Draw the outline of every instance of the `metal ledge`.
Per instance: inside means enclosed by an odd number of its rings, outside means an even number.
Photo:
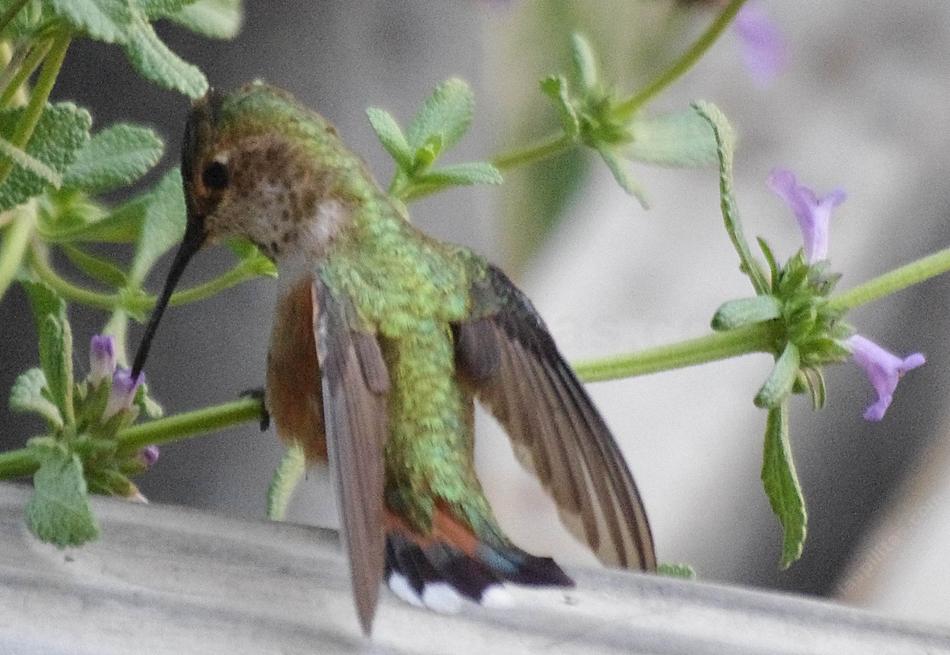
[[[950,653],[950,629],[915,625],[824,602],[785,595],[648,576],[596,570],[572,569],[578,588],[568,591],[512,589],[515,607],[493,611],[469,604],[460,615],[442,616],[412,608],[385,592],[370,641],[361,637],[350,597],[348,573],[332,531],[297,525],[244,521],[179,507],[138,505],[101,497],[92,501],[103,532],[100,541],[80,549],[60,550],[37,542],[26,529],[21,513],[30,489],[0,484],[0,653],[14,655],[165,653],[525,653],[727,653],[731,655],[793,653]]]

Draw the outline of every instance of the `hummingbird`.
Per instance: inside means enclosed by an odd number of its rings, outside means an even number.
[[[301,445],[309,462],[330,461],[341,513],[341,537],[349,562],[355,606],[364,635],[369,634],[383,582],[404,601],[439,611],[456,611],[463,598],[490,605],[504,597],[503,584],[573,586],[571,578],[549,557],[534,556],[517,547],[502,531],[482,490],[474,465],[474,402],[481,402],[503,426],[521,463],[534,473],[554,500],[564,524],[608,566],[654,572],[657,562],[648,520],[633,477],[607,425],[560,352],[531,302],[501,270],[466,248],[437,241],[411,225],[405,206],[381,189],[362,160],[345,146],[332,124],[284,91],[257,81],[226,94],[212,91],[192,105],[185,126],[181,165],[187,216],[185,233],[134,360],[133,377],[141,370],[165,307],[187,263],[204,246],[235,235],[249,240],[278,265],[278,294],[267,360],[264,406],[282,442]]]

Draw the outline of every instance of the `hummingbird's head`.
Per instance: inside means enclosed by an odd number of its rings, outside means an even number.
[[[300,249],[319,251],[334,235],[348,213],[337,189],[340,172],[352,169],[352,161],[325,119],[299,105],[289,94],[261,83],[251,83],[227,95],[212,90],[194,103],[188,114],[182,148],[181,170],[187,215],[186,231],[133,363],[133,374],[139,374],[157,326],[175,286],[191,258],[204,245],[231,236],[246,237],[272,258]]]

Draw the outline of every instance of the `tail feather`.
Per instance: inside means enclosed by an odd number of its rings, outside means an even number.
[[[455,529],[449,531],[440,529],[424,537],[410,530],[400,521],[392,521],[387,536],[386,563],[386,581],[397,596],[415,606],[424,606],[443,613],[459,611],[462,597],[487,606],[508,605],[510,601],[504,582],[532,586],[573,586],[573,582],[551,558],[533,556],[511,545],[497,545],[479,541],[471,531],[455,522]],[[448,538],[463,536],[458,530],[466,532],[463,539]],[[437,522],[443,525],[447,519],[443,516]]]

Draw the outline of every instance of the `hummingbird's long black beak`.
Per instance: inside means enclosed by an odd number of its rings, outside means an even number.
[[[143,367],[149,351],[150,345],[171,296],[185,268],[192,257],[204,243],[206,236],[202,220],[195,220],[189,215],[185,234],[168,274],[164,288],[153,310],[141,341],[132,366],[132,379],[136,379]]]

